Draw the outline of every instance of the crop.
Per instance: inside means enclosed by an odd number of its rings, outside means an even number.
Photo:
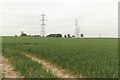
[[[118,45],[118,40],[116,39],[78,39],[74,39],[56,38],[44,38],[26,37],[3,37],[3,44],[5,48],[14,49],[18,51],[19,52],[26,52],[30,54],[39,58],[40,57],[51,62],[52,64],[56,65],[61,68],[65,69],[67,72],[72,73],[78,76],[81,74],[82,75],[87,77],[88,78],[117,78],[118,76],[118,48],[117,43]]]
[[[21,76],[24,76],[26,78],[53,78],[54,77],[51,73],[46,71],[41,64],[37,64],[39,63],[33,61],[29,58],[21,54],[22,53],[15,50],[4,48],[3,49],[3,56],[7,57],[9,60],[9,61],[13,66],[15,70],[20,72]]]

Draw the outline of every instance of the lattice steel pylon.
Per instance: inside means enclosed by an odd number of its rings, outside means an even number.
[[[76,21],[75,26],[76,24],[75,33],[75,37],[78,38],[80,37],[80,26],[78,24],[78,19],[76,17]]]
[[[41,17],[43,19],[39,20],[41,21],[41,36],[44,37],[45,37],[46,33],[45,31],[45,27],[46,23],[45,25],[46,18],[45,20],[45,14],[42,14]]]

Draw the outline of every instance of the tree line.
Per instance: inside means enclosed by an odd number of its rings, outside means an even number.
[[[58,33],[59,34],[50,34],[45,37],[53,37],[62,38],[60,37],[69,38],[75,38],[75,36],[73,35],[67,34],[66,33],[63,37],[62,34]],[[22,31],[20,35],[20,36],[24,36],[35,37],[43,37],[40,35],[28,35]],[[84,34],[80,34],[80,35],[83,39],[84,35]],[[18,36],[16,35],[15,35],[16,37]]]

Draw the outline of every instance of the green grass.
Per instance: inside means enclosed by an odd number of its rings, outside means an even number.
[[[6,48],[4,49],[9,48],[11,52],[11,49],[15,49],[19,51],[17,52],[25,51],[23,52],[27,52],[38,57],[41,57],[62,68],[69,72],[74,74],[77,75],[81,74],[89,78],[117,78],[118,76],[118,40],[116,39],[74,39],[56,38],[44,38],[26,37],[3,37],[3,47]]]
[[[16,51],[11,49],[3,48],[3,56],[7,57],[9,60],[9,61],[13,66],[15,70],[20,72],[20,75],[25,77],[26,78],[54,78],[54,77],[51,73],[46,71],[42,66],[42,65],[38,63],[33,61],[29,58],[23,55],[18,51]]]

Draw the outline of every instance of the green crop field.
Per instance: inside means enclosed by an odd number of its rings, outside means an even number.
[[[15,70],[19,71],[23,77],[24,76],[26,78],[39,78],[37,77],[41,78],[45,78],[43,77],[50,78],[54,78],[54,77],[50,72],[46,72],[42,67],[42,65],[38,64],[38,63],[33,61],[29,58],[28,58],[23,55],[18,51],[9,49],[4,49],[3,55],[7,57],[8,59],[9,57],[9,62],[14,66]],[[4,54],[5,53],[7,54]]]
[[[46,60],[59,67],[66,70],[66,72],[71,73],[77,76],[81,75],[80,74],[88,78],[118,78],[118,39],[101,39],[89,39],[85,38],[81,39],[73,38],[49,38],[31,37],[2,37],[2,51],[3,56],[7,57],[9,58],[11,63],[15,68],[16,70],[20,72],[23,76],[28,77],[31,75],[27,74],[30,73],[31,67],[33,71],[33,75],[32,73],[31,76],[35,77],[40,77],[39,74],[43,75],[43,77],[53,77],[53,75],[49,72],[45,72],[44,69],[41,68],[41,65],[27,58],[21,54],[21,52],[25,52],[26,54],[30,54],[39,58],[40,57],[41,57]],[[29,67],[27,67],[31,64],[33,66]]]

